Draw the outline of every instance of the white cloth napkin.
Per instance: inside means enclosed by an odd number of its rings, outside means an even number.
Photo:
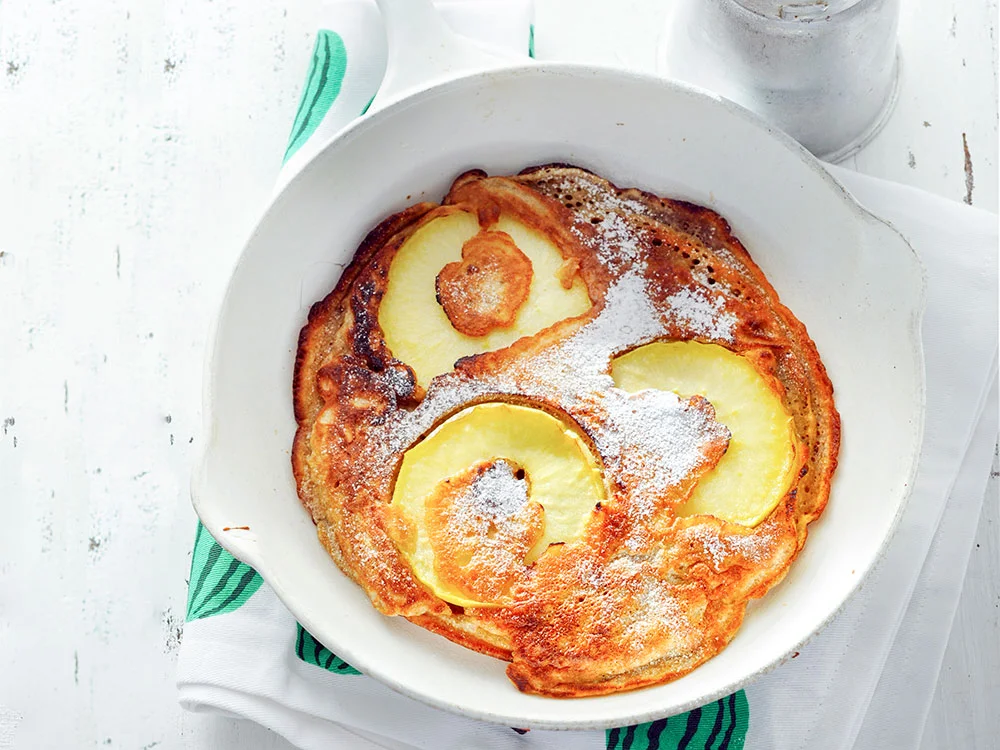
[[[747,688],[751,716],[747,748],[836,748],[917,747],[957,603],[997,433],[996,382],[997,302],[997,217],[908,188],[832,167],[831,171],[870,211],[894,224],[909,240],[928,268],[929,290],[923,337],[927,362],[927,420],[919,473],[902,523],[880,567],[842,613],[794,659]],[[303,642],[294,620],[265,583],[236,608],[187,623],[179,661],[179,697],[185,708],[253,719],[303,748],[605,748],[625,736],[601,732],[531,732],[527,735],[446,714],[399,695],[367,677],[328,671],[298,657]],[[384,71],[385,41],[371,0],[342,0],[329,4],[323,28],[337,31],[333,44],[323,31],[315,54],[344,75],[332,99],[312,78],[307,83],[279,184],[305,164],[322,144],[368,105]],[[531,0],[453,0],[438,3],[453,28],[473,38],[512,49],[526,49],[531,31]],[[732,748],[743,746],[743,726],[730,735]],[[633,749],[646,747],[645,735],[636,734]],[[325,664],[341,663],[324,651]]]
[[[909,188],[834,167],[828,169],[872,212],[890,222],[909,240],[927,268],[928,291],[923,330],[926,363],[927,407],[923,448],[918,473],[904,516],[882,563],[841,614],[794,659],[747,688],[752,714],[749,748],[906,748],[918,746],[954,614],[976,522],[955,525],[951,517],[935,542],[936,556],[921,570],[947,504],[978,516],[997,433],[997,409],[983,409],[997,378],[997,217]],[[929,608],[920,605],[945,574],[948,597]],[[920,643],[922,664],[907,659],[908,649]],[[919,576],[922,599],[907,608]],[[893,651],[893,640],[905,620],[904,637]],[[906,742],[879,744],[876,739],[907,737]],[[972,443],[972,437],[981,420],[985,436]],[[942,556],[953,564],[951,571],[940,571]],[[962,469],[961,498],[953,492]]]

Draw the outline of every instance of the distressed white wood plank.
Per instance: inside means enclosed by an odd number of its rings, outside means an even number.
[[[895,109],[883,130],[850,163],[859,171],[903,183],[995,212],[998,208],[997,166],[998,153],[996,47],[997,0],[903,0],[899,32],[902,63],[899,96]]]
[[[185,714],[181,718],[180,744],[175,741],[167,745],[168,748],[181,746],[195,750],[207,749],[216,750],[295,750],[294,746],[279,735],[253,722],[208,715]],[[346,748],[337,748],[332,750],[349,750]]]
[[[0,574],[15,608],[0,621],[0,674],[20,677],[0,680],[0,707],[20,717],[10,741],[14,748],[180,746],[180,713],[173,684],[194,518],[188,500],[188,478],[200,431],[201,362],[205,331],[233,259],[270,191],[311,49],[317,4],[278,4],[221,2],[0,3],[0,173],[6,176],[0,189],[0,350],[18,366],[0,368],[0,415],[11,423],[0,441],[0,471],[7,521],[0,530]],[[225,747],[226,724],[216,723],[208,736],[198,739],[199,723],[187,728],[192,747]],[[15,649],[2,648],[4,627],[22,635]],[[234,748],[248,729],[230,731]]]

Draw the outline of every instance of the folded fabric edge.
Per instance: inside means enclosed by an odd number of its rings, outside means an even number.
[[[180,700],[181,707],[193,713],[211,714],[238,720],[250,721],[272,731],[303,750],[325,750],[331,746],[361,750],[377,749],[389,747],[381,741],[377,743],[362,734],[339,724],[287,706],[274,706],[270,700],[251,693],[221,686],[189,684],[185,688],[185,695]],[[394,743],[394,750],[421,750],[415,746],[404,746]],[[273,719],[279,716],[283,719],[280,723]]]
[[[900,629],[904,629],[917,613],[911,612],[915,604],[926,606],[925,601],[915,602],[913,598],[931,575],[935,556],[945,542],[962,562],[949,570],[949,591],[953,591],[953,597],[945,602],[935,601],[936,614],[940,615],[942,606],[946,605],[941,625],[936,629],[943,635],[933,649],[922,648],[918,656],[922,664],[933,662],[933,666],[924,673],[929,678],[920,683],[912,676],[901,683],[908,686],[909,721],[906,730],[916,744],[897,738],[885,737],[895,725],[883,703],[891,699],[884,684],[895,660],[904,669],[909,662],[897,649],[909,647],[900,643],[901,633],[897,634],[858,734],[858,741],[864,746],[900,747],[905,746],[919,747],[919,739],[924,733],[960,599],[986,492],[990,466],[998,434],[998,405],[997,363],[994,359],[992,384],[957,481],[953,487],[945,512],[920,572]],[[963,518],[954,518],[953,497],[959,493],[966,493],[975,499],[961,510]],[[944,542],[941,535],[947,523],[953,537]],[[879,738],[867,742],[873,734]],[[891,690],[893,697],[899,692]]]
[[[846,187],[849,193],[867,210],[877,216],[877,212],[867,207],[864,200],[855,196],[852,188],[854,183],[877,189],[893,191],[919,201],[934,200],[975,222],[983,222],[994,227],[1000,219],[997,214],[982,208],[965,204],[927,191],[916,187],[859,172],[841,165],[820,162],[823,168]]]
[[[950,498],[961,475],[962,468],[972,452],[973,444],[977,429],[983,420],[984,411],[992,393],[997,375],[997,354],[994,350],[993,363],[989,372],[985,378],[977,398],[972,425],[963,442],[961,452],[962,462],[949,481],[945,497]],[[890,646],[880,657],[877,672],[881,676],[892,651],[892,645],[895,641],[907,613],[919,579],[919,571],[912,579],[904,596],[903,603],[891,627]],[[865,688],[866,694],[861,705],[861,710],[857,712],[845,737],[844,749],[854,747],[880,680],[876,680]],[[934,523],[934,531],[920,557],[918,570],[922,570],[926,564],[931,547],[947,505],[947,499],[941,506]],[[988,458],[983,472],[988,472],[991,458]]]

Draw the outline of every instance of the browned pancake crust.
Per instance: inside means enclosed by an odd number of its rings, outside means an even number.
[[[462,645],[511,662],[507,673],[520,690],[552,696],[598,695],[663,682],[685,674],[720,651],[739,629],[748,599],[761,597],[782,578],[805,541],[808,525],[826,505],[839,448],[840,425],[830,381],[804,326],[792,315],[722,217],[709,209],[635,190],[621,190],[592,173],[567,165],[546,165],[504,179],[473,170],[457,178],[441,207],[423,202],[385,220],[368,235],[333,291],[313,308],[300,336],[294,379],[294,403],[298,427],[291,458],[300,496],[316,523],[319,537],[341,569],[366,590],[375,606],[385,614],[403,616]],[[583,542],[549,550],[516,587],[510,606],[466,611],[442,601],[417,580],[393,541],[408,533],[387,509],[404,446],[393,454],[394,471],[372,471],[371,448],[379,429],[399,411],[413,408],[425,396],[407,365],[392,357],[378,324],[378,309],[395,251],[420,227],[437,216],[458,210],[476,212],[485,228],[503,213],[546,235],[563,252],[566,281],[581,277],[595,306],[587,314],[560,322],[504,349],[460,360],[454,373],[431,382],[483,378],[559,344],[597,315],[617,273],[598,257],[596,228],[618,217],[627,224],[646,261],[653,304],[683,289],[710,289],[738,321],[728,347],[750,359],[785,402],[803,449],[800,476],[781,504],[754,530],[705,516],[678,519],[674,512],[717,456],[661,497],[654,518],[639,521],[629,499],[641,477],[617,476],[607,502],[593,512]],[[580,404],[547,403],[545,397],[504,394],[503,399],[568,413],[591,438],[601,430],[600,414]],[[678,323],[664,338],[705,340]]]

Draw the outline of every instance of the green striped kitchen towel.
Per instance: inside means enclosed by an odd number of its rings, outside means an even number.
[[[601,731],[556,732],[535,730],[525,733],[448,714],[398,694],[358,672],[300,626],[254,570],[230,556],[199,523],[195,539],[178,682],[182,704],[194,710],[211,711],[255,720],[305,749],[338,747],[475,748],[552,748],[608,750],[736,750],[743,747],[750,717],[743,690],[688,713],[647,723]],[[318,32],[298,109],[291,128],[279,186],[307,162],[337,131],[366,110],[376,91],[384,70],[386,52],[380,17],[372,0],[340,0],[327,4],[324,27]],[[455,0],[437,2],[442,15],[458,32],[484,43],[533,54],[533,0]]]

